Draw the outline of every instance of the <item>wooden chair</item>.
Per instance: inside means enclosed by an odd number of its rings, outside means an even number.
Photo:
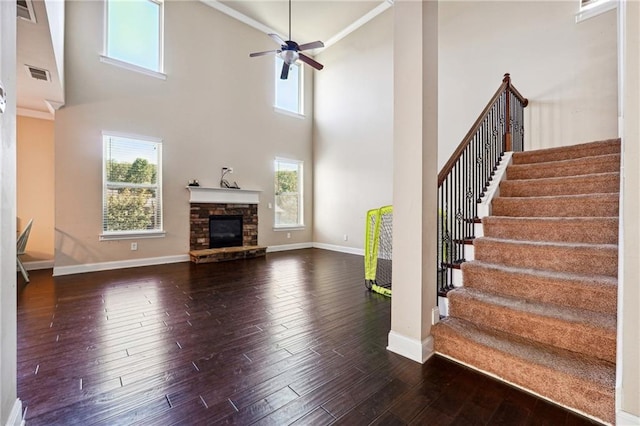
[[[20,256],[25,254],[25,251],[33,221],[33,219],[31,219],[23,230],[19,236],[17,240],[17,265],[27,283],[29,282],[28,274],[21,261]]]

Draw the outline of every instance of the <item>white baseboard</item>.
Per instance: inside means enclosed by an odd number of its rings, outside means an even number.
[[[58,276],[82,273],[93,272],[117,269],[136,267],[148,266],[171,263],[186,262],[190,260],[189,255],[185,254],[183,255],[167,256],[150,258],[146,258],[126,260],[77,265],[67,266],[54,266],[53,271],[53,276]]]
[[[13,406],[6,423],[6,426],[19,426],[24,425],[24,421],[22,417],[22,404],[20,399],[16,399]]]
[[[434,354],[433,342],[433,337],[429,336],[423,341],[412,339],[395,332],[393,330],[389,332],[387,350],[395,353],[417,362],[423,363]]]
[[[23,262],[24,267],[28,271],[48,269],[53,269],[54,267],[54,260],[53,259],[49,260],[33,261]]]
[[[279,245],[273,246],[269,246],[267,249],[267,253],[294,250],[312,248],[314,244],[310,243],[295,243],[291,244]]]
[[[616,412],[616,424],[620,426],[625,426],[640,425],[640,417],[624,411],[620,410]]]
[[[314,248],[318,248],[333,251],[357,255],[364,256],[364,249],[355,248],[343,246],[314,242],[313,245]]]

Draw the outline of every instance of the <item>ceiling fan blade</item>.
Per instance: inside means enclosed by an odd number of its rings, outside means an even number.
[[[298,50],[301,51],[313,49],[320,48],[324,47],[324,43],[321,41],[314,41],[316,42],[312,42],[304,44],[298,46]]]
[[[285,62],[284,61],[280,79],[286,80],[288,78],[289,68],[290,70],[290,65]]]
[[[299,53],[299,60],[300,60],[305,63],[318,70],[322,70],[324,66],[313,59],[301,53]]]
[[[272,54],[279,53],[282,51],[278,50],[270,50],[268,51],[257,52],[251,53],[249,55],[250,57],[254,57],[267,55]]]
[[[286,46],[287,44],[280,36],[274,33],[271,33],[267,35],[272,38],[275,42],[282,46]]]

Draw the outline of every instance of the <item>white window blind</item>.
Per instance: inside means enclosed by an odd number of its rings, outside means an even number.
[[[275,169],[275,221],[274,226],[277,228],[283,228],[300,227],[304,226],[303,211],[303,161],[276,158],[274,163]]]
[[[140,235],[162,232],[162,158],[161,151],[162,145],[160,141],[139,139],[108,134],[103,134],[103,222],[102,237],[112,237],[125,236],[133,234]]]

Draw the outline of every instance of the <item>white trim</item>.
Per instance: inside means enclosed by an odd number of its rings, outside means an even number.
[[[83,273],[118,269],[136,267],[148,266],[172,263],[187,262],[191,260],[188,254],[183,255],[165,256],[159,257],[135,259],[107,262],[65,266],[54,267],[53,276],[59,276]]]
[[[139,66],[123,61],[109,57],[104,55],[100,55],[100,62],[116,66],[125,69],[136,72],[163,80],[167,80],[167,75],[164,73],[156,71]]]
[[[433,341],[433,337],[430,335],[421,342],[418,340],[412,339],[391,330],[388,336],[388,343],[387,350],[395,353],[417,362],[423,363],[434,354]]]
[[[634,425],[640,425],[640,417],[624,411],[620,410],[616,412],[616,425],[623,425],[627,426]]]
[[[274,111],[280,114],[300,119],[306,119],[306,117],[304,114],[295,112],[288,110],[275,106],[274,107]]]
[[[235,19],[245,24],[266,34],[275,33],[277,34],[277,32],[269,27],[251,18],[220,2],[216,0],[199,0],[203,3],[221,12],[226,15]]]
[[[23,265],[27,271],[39,270],[50,269],[54,268],[54,260],[52,259],[53,260],[49,260],[33,261],[23,262]]]
[[[324,243],[314,242],[312,247],[316,248],[344,253],[357,255],[364,256],[364,249],[336,245],[328,244]]]
[[[618,5],[618,0],[603,0],[605,1],[598,2],[581,10],[576,14],[575,19],[576,23],[579,23],[589,19],[600,15],[611,10],[615,9]]]
[[[112,232],[110,233],[106,232],[99,235],[99,241],[123,240],[130,239],[164,238],[166,236],[166,232],[162,230],[156,230],[154,231],[126,231]]]
[[[361,27],[385,11],[389,8],[393,6],[394,0],[385,0],[377,6],[372,10],[361,17],[329,39],[324,43],[325,49],[331,46],[347,36]]]
[[[501,182],[506,179],[506,169],[510,164],[511,166],[513,151],[505,152],[504,158],[503,157],[487,190],[484,197],[482,197],[481,201],[478,205],[478,217],[481,218],[491,215],[491,205],[493,198],[499,195],[499,187]]]
[[[252,190],[225,188],[198,187],[194,186],[188,186],[186,187],[190,192],[189,203],[216,203],[239,204],[259,204],[260,190]]]
[[[162,143],[163,139],[158,137],[145,135],[122,132],[106,130],[103,130],[101,133],[102,136],[112,137],[116,138],[135,139],[145,141],[147,142]]]
[[[15,401],[6,423],[6,426],[20,426],[25,424],[24,420],[22,417],[22,404],[19,398]]]
[[[293,250],[313,248],[313,243],[293,243],[291,244],[279,245],[273,246],[269,246],[266,251],[267,253]]]
[[[39,119],[50,120],[50,121],[54,120],[53,114],[47,112],[29,109],[17,107],[16,110],[16,115],[21,116]]]

